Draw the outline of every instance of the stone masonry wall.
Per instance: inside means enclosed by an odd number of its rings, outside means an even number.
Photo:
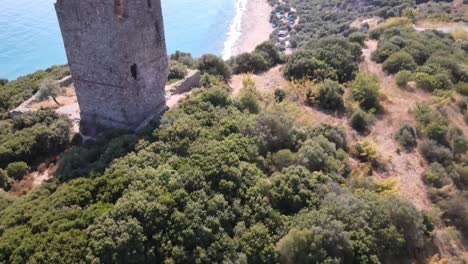
[[[112,127],[135,128],[148,116],[158,112],[162,112],[166,108],[164,86],[168,75],[167,58],[162,14],[160,0],[58,0],[56,4],[56,10],[66,50],[68,60],[81,112],[81,126],[84,133],[92,134],[101,127]]]

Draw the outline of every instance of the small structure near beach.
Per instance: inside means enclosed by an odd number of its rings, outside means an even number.
[[[164,89],[168,74],[168,63],[161,6],[161,0],[57,0],[56,10],[66,50],[67,56],[80,109],[81,120],[80,129],[84,135],[94,135],[102,128],[109,127],[135,129],[149,117],[161,114],[166,108],[165,93]]]

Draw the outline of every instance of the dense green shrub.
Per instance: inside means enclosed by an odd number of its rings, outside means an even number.
[[[312,53],[315,58],[324,62],[336,71],[337,79],[341,83],[353,80],[358,71],[358,64],[360,60],[361,52],[361,47],[357,44],[351,42],[344,38],[338,38],[326,38],[322,39],[316,44],[311,44]]]
[[[401,70],[403,71],[399,71],[395,76],[395,79],[398,86],[403,88],[407,86],[408,82],[413,80],[412,79],[413,74],[411,71],[405,70]]]
[[[377,62],[380,63],[382,63],[393,54],[401,49],[396,45],[392,43],[388,42],[382,42],[384,43],[379,43],[379,45],[377,49],[373,54],[372,52],[372,59]]]
[[[379,82],[376,76],[366,73],[359,73],[354,81],[351,83],[350,88],[351,95],[353,100],[359,103],[359,104],[364,110],[368,111],[373,109],[377,111],[381,110],[380,99],[381,96],[380,91]]]
[[[437,188],[440,188],[444,185],[448,183],[448,177],[447,173],[444,168],[440,163],[434,162],[435,163],[431,163],[429,167],[424,174],[424,181],[429,184]]]
[[[417,142],[417,133],[416,128],[409,124],[402,124],[398,130],[395,136],[401,145],[407,148],[410,148],[416,146]]]
[[[13,120],[13,125],[12,130],[5,134],[0,134],[0,167],[6,167],[10,162],[20,161],[24,161],[29,163],[38,160],[47,159],[51,155],[56,154],[64,150],[68,145],[70,137],[70,124],[68,119],[55,113],[51,110],[40,110],[32,114],[24,114],[17,117]]]
[[[252,92],[246,92],[240,96],[239,101],[239,110],[243,111],[246,110],[250,112],[251,113],[255,114],[259,113],[260,108],[257,96]]]
[[[326,63],[315,58],[312,52],[303,50],[299,50],[289,57],[285,66],[284,67],[284,74],[286,78],[290,80],[295,79],[302,79],[304,78],[312,80],[322,80],[329,79],[336,80],[337,76],[335,70],[328,65]]]
[[[5,170],[8,176],[16,180],[21,180],[25,175],[29,173],[30,168],[28,167],[27,163],[23,162],[13,162],[8,165]]]
[[[460,82],[456,84],[455,85],[454,87],[456,91],[465,96],[468,96],[468,82]]]
[[[403,51],[402,51],[391,54],[383,63],[383,68],[386,72],[391,73],[396,73],[402,70],[407,70],[412,71],[416,69],[417,65],[412,56],[407,53]]]
[[[270,68],[277,64],[281,63],[282,61],[281,55],[279,49],[272,42],[268,41],[263,43],[262,43],[256,47],[254,53],[261,55],[267,62],[268,64],[268,68]]]
[[[348,37],[349,41],[357,43],[362,46],[363,46],[365,41],[368,37],[368,35],[366,33],[362,32],[352,32]]]
[[[211,75],[220,76],[226,83],[231,77],[231,70],[227,64],[220,58],[214,55],[210,54],[208,54],[201,56],[198,60],[198,69],[203,73],[207,73]]]
[[[9,191],[13,185],[14,184],[14,180],[9,176],[5,170],[1,169],[0,170],[0,188],[1,188],[5,191]]]
[[[182,64],[191,69],[197,68],[197,62],[192,56],[190,53],[188,53],[180,51],[176,51],[175,53],[170,55],[169,58],[171,60],[176,61]]]
[[[276,88],[274,94],[276,102],[281,103],[286,97],[286,92],[282,89],[280,88]]]
[[[284,168],[288,167],[294,164],[296,160],[295,154],[288,149],[284,149],[277,152],[272,155],[272,159],[273,163],[278,171],[280,171]]]
[[[344,110],[344,102],[343,100],[344,88],[337,82],[326,79],[323,83],[321,83],[317,91],[310,93],[308,97],[309,103],[316,104],[320,107],[324,109],[333,110]]]
[[[170,60],[169,63],[169,71],[168,80],[179,80],[185,78],[188,73],[187,66],[179,62],[174,60]]]
[[[449,198],[449,199],[441,204],[441,206],[445,211],[444,215],[448,221],[448,224],[452,224],[458,227],[460,231],[465,235],[463,236],[468,236],[468,224],[466,219],[468,219],[468,198],[466,193],[461,193]]]
[[[445,166],[449,165],[453,160],[453,155],[450,150],[446,147],[439,144],[436,141],[432,140],[425,140],[421,143],[420,150],[421,154],[430,162],[437,162],[444,165]]]
[[[374,118],[373,114],[369,113],[366,112],[360,109],[358,109],[352,113],[349,118],[349,122],[352,128],[362,133],[368,131],[374,119]]]
[[[257,53],[243,53],[233,59],[232,67],[234,74],[253,72],[253,73],[257,73],[262,72],[268,69],[269,67],[268,61],[261,55]]]

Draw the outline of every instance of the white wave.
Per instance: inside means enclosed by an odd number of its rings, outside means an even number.
[[[247,5],[249,0],[236,0],[236,13],[234,18],[230,25],[230,28],[227,34],[226,42],[225,40],[224,44],[224,48],[222,54],[223,59],[227,60],[234,55],[234,50],[240,39],[242,32],[242,23],[247,9]]]

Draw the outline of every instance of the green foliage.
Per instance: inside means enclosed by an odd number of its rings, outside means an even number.
[[[233,57],[232,66],[233,72],[236,74],[252,72],[255,73],[263,72],[269,68],[268,61],[261,55],[257,53],[243,53],[234,58]]]
[[[437,162],[445,165],[449,165],[453,160],[453,155],[450,150],[446,147],[439,144],[436,141],[432,140],[425,140],[421,143],[420,150],[421,152],[424,157],[430,162]]]
[[[6,167],[10,162],[23,161],[30,163],[36,160],[45,159],[64,150],[68,145],[70,137],[70,125],[69,120],[62,116],[60,116],[51,110],[40,110],[32,114],[24,114],[17,117],[13,120],[13,125],[12,130],[4,134],[0,134],[0,167]]]
[[[454,89],[461,94],[465,96],[468,96],[468,82],[460,82],[454,85]]]
[[[370,127],[374,120],[374,116],[372,113],[368,113],[359,108],[352,113],[349,118],[349,122],[351,126],[351,127],[360,132],[363,133],[369,130]]]
[[[362,32],[353,32],[348,36],[348,40],[351,42],[357,43],[362,46],[364,46],[364,43],[368,36],[366,33]]]
[[[328,79],[337,80],[336,71],[324,62],[314,57],[313,51],[299,50],[292,55],[287,59],[287,63],[284,67],[284,74],[286,78],[290,80],[294,79],[301,80],[299,79],[320,80],[318,81]]]
[[[138,136],[122,130],[108,131],[92,142],[70,148],[62,159],[53,178],[23,198],[0,205],[0,262],[11,263],[223,263],[272,263],[292,261],[340,262],[345,260],[356,263],[408,260],[423,248],[420,243],[426,238],[421,214],[413,207],[396,198],[378,194],[371,190],[352,191],[345,187],[344,177],[350,173],[347,155],[342,149],[346,146],[345,130],[324,125],[313,128],[296,127],[287,112],[275,110],[275,105],[256,114],[238,109],[238,105],[229,96],[225,84],[211,80],[211,86],[194,91],[179,107],[167,111],[162,117],[158,128]],[[33,128],[37,124],[25,118],[0,131]],[[33,119],[54,120],[44,114]]]
[[[191,69],[197,68],[197,62],[192,56],[190,53],[188,53],[180,51],[176,51],[175,53],[170,55],[169,58],[170,60],[179,62],[180,63]]]
[[[40,100],[44,100],[49,98],[50,97],[54,99],[59,96],[63,93],[63,90],[56,81],[50,79],[46,79],[41,82],[39,86],[39,90],[38,99]]]
[[[386,72],[391,73],[396,73],[402,70],[407,70],[411,71],[415,69],[417,65],[412,56],[407,53],[403,51],[402,51],[391,54],[383,63],[383,68]]]
[[[262,43],[256,47],[254,53],[261,55],[268,63],[268,68],[270,68],[277,64],[281,63],[282,61],[281,55],[279,49],[272,42],[268,41],[263,43]]]
[[[364,110],[369,111],[373,110],[377,111],[381,110],[380,99],[381,95],[380,91],[379,82],[376,76],[370,74],[364,73],[359,73],[354,81],[351,83],[350,88],[351,95],[354,101],[358,102],[359,104]]]
[[[276,88],[274,94],[276,102],[281,103],[286,97],[286,92],[282,89],[280,88]]]
[[[255,93],[253,92],[245,92],[240,96],[239,100],[239,104],[238,108],[242,111],[247,110],[251,113],[255,114],[259,113],[260,109],[258,99]]]
[[[0,86],[0,120],[8,117],[8,111],[13,109],[19,105],[38,91],[41,82],[46,79],[58,80],[70,74],[67,66],[53,66],[43,71],[38,71],[32,74],[20,77],[16,80],[10,81]]]
[[[344,88],[337,82],[326,79],[319,87],[317,92],[313,91],[309,94],[308,99],[309,103],[316,104],[320,107],[324,109],[331,110],[338,110],[340,111],[344,109],[344,102],[343,100]]]
[[[170,60],[169,63],[169,71],[168,80],[177,80],[185,78],[188,73],[187,66],[179,62],[174,60]]]
[[[412,80],[412,75],[413,75],[411,71],[405,70],[401,70],[403,71],[399,71],[395,76],[396,83],[399,87],[403,88],[407,86],[408,82]]]
[[[274,208],[285,214],[290,215],[297,213],[303,208],[313,206],[318,204],[318,196],[315,192],[316,188],[318,187],[317,178],[320,178],[319,174],[313,174],[305,168],[300,166],[292,166],[287,168],[283,169],[281,173],[275,173],[268,182],[264,183],[263,188],[268,191],[268,196],[272,206]]]
[[[0,188],[1,188],[6,191],[10,190],[14,182],[14,180],[9,177],[9,176],[5,170],[0,169]]]
[[[325,38],[320,40],[317,44],[311,44],[313,57],[324,62],[336,71],[337,79],[341,83],[353,80],[358,70],[358,64],[360,60],[361,52],[361,48],[359,44],[353,43],[344,38]]]
[[[416,128],[409,124],[404,123],[406,124],[401,124],[395,136],[395,137],[399,142],[401,145],[407,148],[411,148],[417,145],[417,133]]]
[[[447,181],[448,176],[446,172],[444,166],[439,163],[435,162],[430,164],[429,168],[427,170],[424,174],[424,181],[429,184],[432,185],[437,188],[441,188],[444,185],[448,183]]]
[[[20,180],[28,173],[29,173],[30,168],[28,167],[27,163],[23,162],[12,162],[6,167],[5,172],[6,172],[8,176],[16,180]]]
[[[280,150],[272,155],[272,160],[274,165],[278,171],[280,171],[287,167],[291,166],[295,163],[296,159],[295,153],[291,152],[291,150],[287,149],[282,149],[284,150]]]
[[[207,73],[211,75],[219,76],[220,77],[226,82],[231,78],[231,70],[227,64],[220,58],[214,55],[210,54],[208,54],[201,56],[198,60],[198,69],[203,73]]]

